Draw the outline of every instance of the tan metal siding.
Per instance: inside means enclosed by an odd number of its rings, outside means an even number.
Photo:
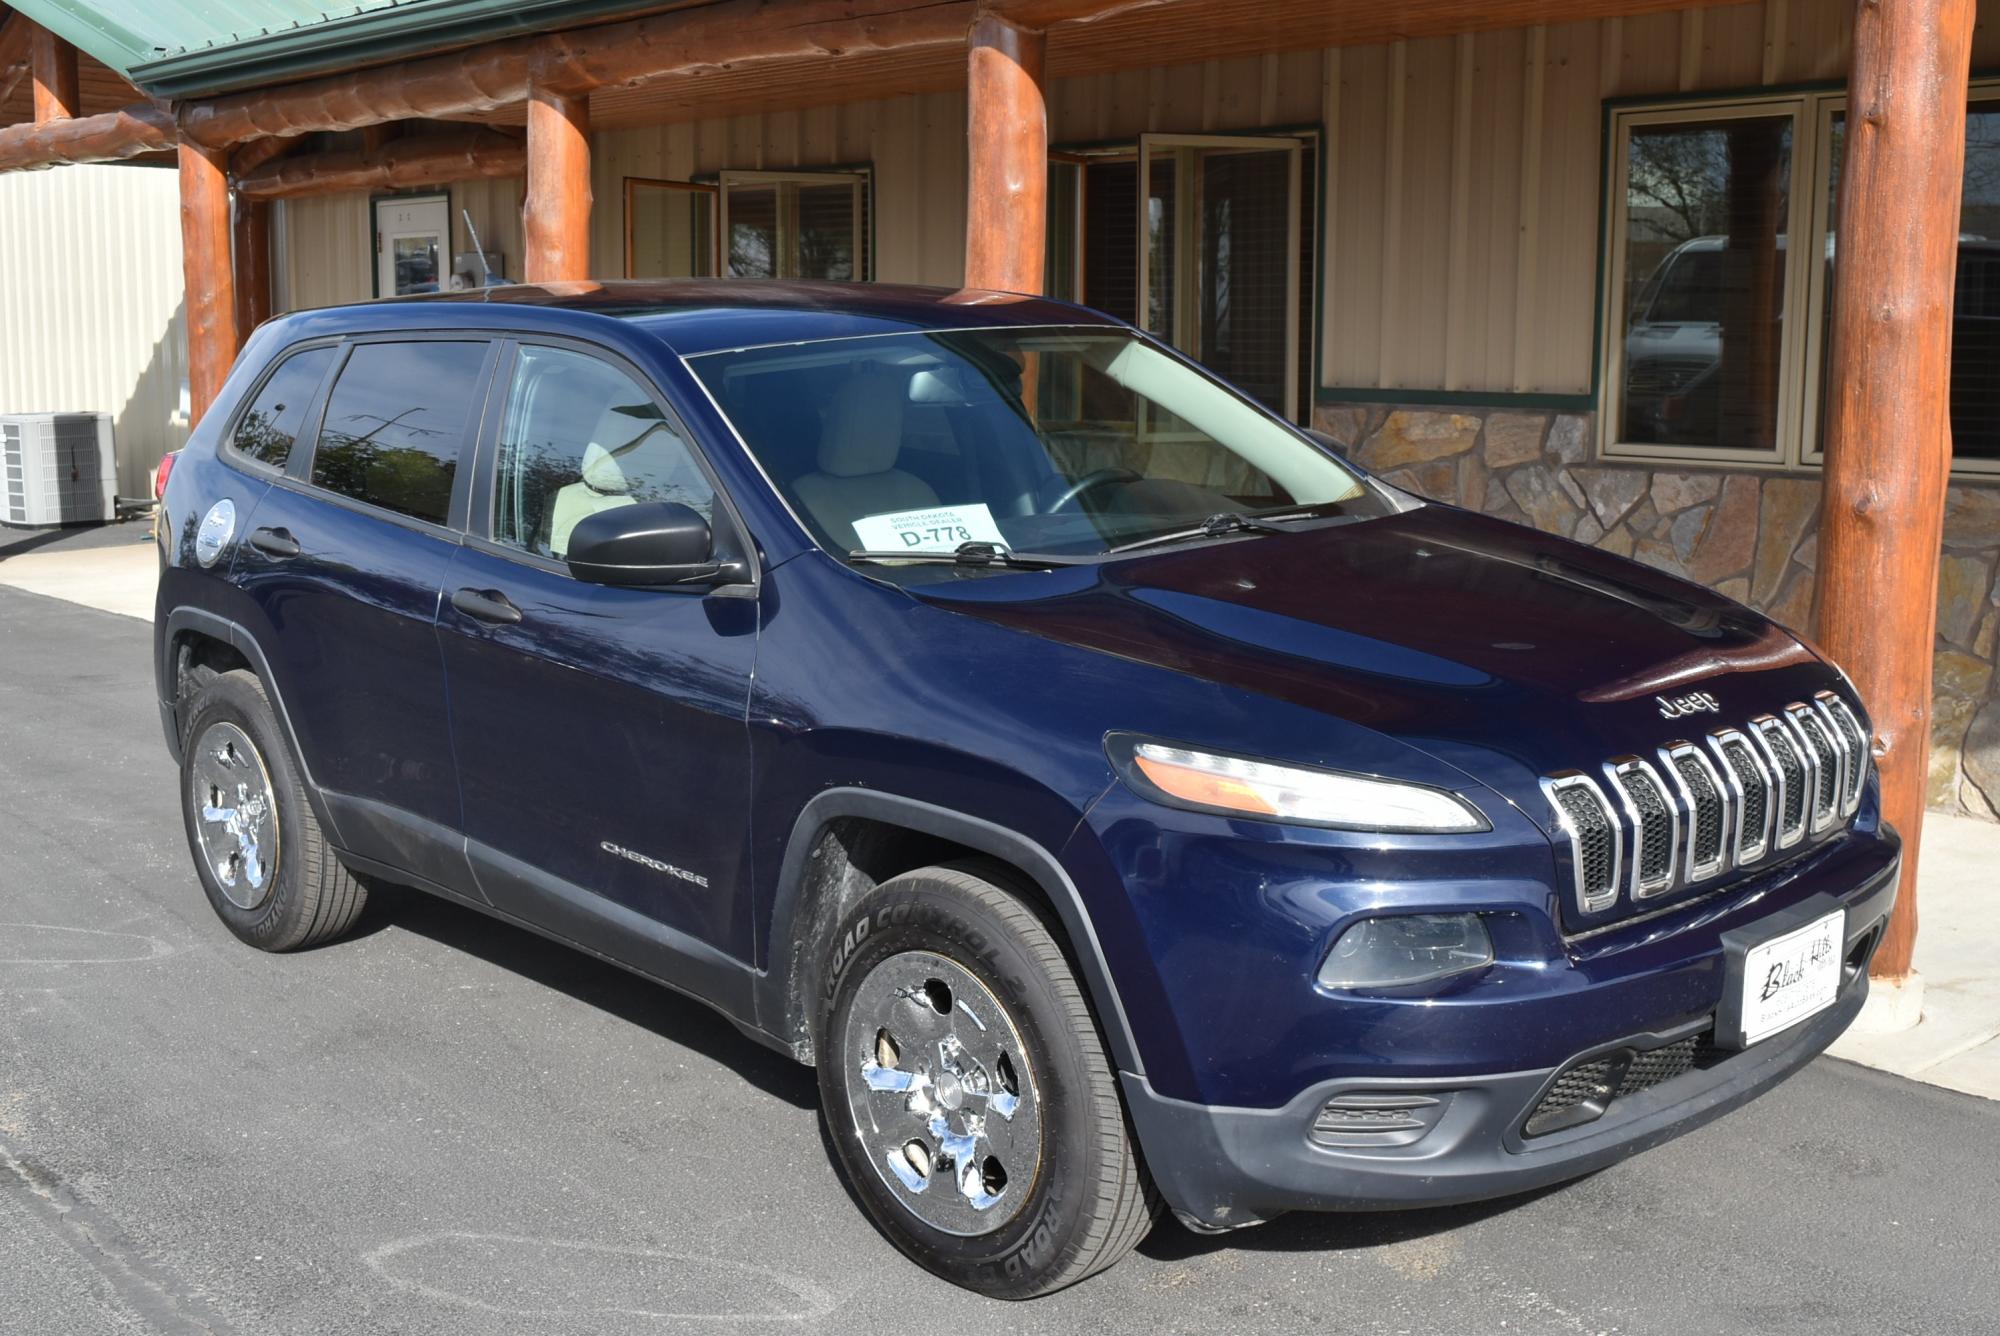
[[[373,220],[370,196],[363,192],[282,200],[276,225],[281,235],[281,265],[276,297],[280,310],[299,310],[371,299],[374,294]],[[516,178],[459,183],[439,190],[450,194],[454,255],[473,250],[463,217],[469,209],[486,249],[501,251],[508,277],[518,280],[522,271],[521,210],[524,183]]]
[[[185,443],[185,426],[176,420],[186,368],[177,173],[150,167],[97,165],[0,175],[0,344],[0,412],[93,411],[113,414],[120,495],[148,496],[151,470],[161,455]]]

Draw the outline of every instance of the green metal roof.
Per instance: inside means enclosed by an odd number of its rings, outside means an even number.
[[[182,98],[269,84],[522,33],[568,27],[614,15],[681,7],[672,0],[376,0],[361,0],[332,7],[310,0],[8,0],[12,7],[114,70],[152,96]]]

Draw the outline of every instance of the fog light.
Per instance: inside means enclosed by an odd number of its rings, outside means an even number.
[[[1318,983],[1331,989],[1368,989],[1410,985],[1442,978],[1493,963],[1494,955],[1490,937],[1478,913],[1403,915],[1365,919],[1351,926],[1340,935],[1318,973]]]

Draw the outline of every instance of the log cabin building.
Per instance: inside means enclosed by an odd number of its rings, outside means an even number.
[[[0,171],[111,161],[178,168],[191,408],[199,415],[250,328],[273,311],[470,284],[671,276],[873,280],[1053,293],[1133,319],[1413,491],[1541,527],[1690,576],[1815,634],[1851,669],[1876,713],[1890,816],[1914,836],[1923,804],[1995,818],[2000,795],[2000,0],[1489,0],[535,0],[366,0],[331,11],[312,0],[16,0],[0,5]],[[1906,968],[1914,904],[1879,962],[1893,976]]]

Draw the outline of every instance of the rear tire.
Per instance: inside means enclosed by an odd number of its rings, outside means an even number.
[[[876,1225],[910,1258],[951,1282],[995,1298],[1026,1299],[1055,1291],[1111,1266],[1144,1239],[1161,1210],[1126,1121],[1115,1078],[1091,1012],[1058,943],[1034,910],[975,864],[922,869],[890,880],[867,894],[841,924],[825,964],[816,1047],[823,1111],[844,1174]]]
[[[218,917],[240,940],[265,951],[289,951],[322,944],[349,931],[365,904],[367,892],[339,862],[320,829],[297,766],[258,678],[245,670],[217,674],[203,684],[191,703],[183,745],[181,793],[186,833],[203,888]]]

